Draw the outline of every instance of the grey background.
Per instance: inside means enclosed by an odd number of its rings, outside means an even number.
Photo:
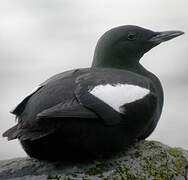
[[[156,74],[161,79],[165,93],[165,103],[162,116],[156,129],[148,139],[157,140],[172,146],[178,146],[188,149],[188,135],[187,131],[188,123],[187,117],[188,95],[188,29],[188,1],[186,0],[126,0],[98,0],[94,1],[80,0],[5,0],[0,1],[0,82],[1,86],[0,101],[0,134],[15,124],[14,117],[8,112],[18,103],[36,86],[54,74],[70,69],[80,67],[87,67],[91,65],[93,53],[97,40],[104,32],[115,26],[127,24],[134,24],[158,31],[167,30],[181,30],[187,32],[187,34],[160,45],[149,52],[143,57],[141,61],[148,69]],[[21,156],[25,156],[25,154],[16,140],[9,142],[4,138],[0,137],[0,159],[4,159]]]

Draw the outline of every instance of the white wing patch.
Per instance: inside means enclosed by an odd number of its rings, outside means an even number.
[[[147,89],[136,85],[126,84],[117,84],[115,85],[107,84],[105,85],[101,85],[95,86],[92,90],[88,91],[93,95],[101,100],[110,106],[117,111],[120,112],[120,111],[119,107],[125,104],[130,103],[143,98],[145,96],[150,93],[150,90]]]

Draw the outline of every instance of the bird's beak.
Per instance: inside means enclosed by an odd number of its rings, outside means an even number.
[[[149,41],[154,43],[159,44],[161,43],[169,40],[179,36],[185,33],[181,31],[164,31],[162,32],[157,32],[156,35],[155,35],[150,39],[149,40]]]

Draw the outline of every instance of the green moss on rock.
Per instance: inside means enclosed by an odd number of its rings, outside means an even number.
[[[95,161],[94,163],[95,163],[94,167],[91,168],[86,170],[85,173],[89,175],[100,175],[104,173],[106,171],[108,171],[111,164],[107,161],[103,160],[99,161]]]
[[[134,174],[130,172],[130,168],[126,167],[127,166],[118,165],[117,166],[113,174],[114,175],[118,175],[119,176],[121,180],[131,180],[129,179],[134,180],[138,180],[138,179]]]
[[[29,180],[37,179],[41,180],[45,179],[64,180],[110,180],[159,180],[182,179],[185,177],[185,169],[188,165],[188,151],[182,151],[177,148],[172,148],[163,144],[159,142],[153,141],[141,141],[135,144],[134,144],[125,150],[108,159],[99,160],[86,163],[72,163],[65,164],[60,162],[56,162],[52,163],[39,161],[33,159],[25,158],[21,158],[12,160],[2,161],[0,163],[0,179],[7,179],[12,180],[25,177]]]
[[[175,170],[177,174],[179,174],[184,175],[185,173],[185,166],[186,166],[188,162],[184,156],[183,157],[183,152],[178,149],[179,148],[173,148],[169,147],[168,146],[167,151],[170,155],[174,157],[172,161],[172,163],[175,167]]]

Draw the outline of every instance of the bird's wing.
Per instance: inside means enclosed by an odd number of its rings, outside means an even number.
[[[55,75],[51,77],[39,85],[42,86],[43,86],[54,81],[64,78],[68,78],[72,76],[76,73],[82,69],[74,69],[72,70],[66,71]]]
[[[60,103],[57,105],[50,108],[46,109],[38,114],[37,113],[37,117],[38,119],[49,118],[67,118],[65,117],[72,118],[89,118],[93,119],[98,118],[96,114],[83,106],[76,100],[76,98],[65,102]]]
[[[98,115],[99,118],[103,120],[105,125],[115,125],[121,122],[121,117],[119,113],[115,112],[113,108],[101,100],[90,93],[88,92],[83,93],[82,91],[76,90],[76,96],[80,103],[85,107],[92,111]]]
[[[36,88],[27,96],[11,111],[11,113],[17,115],[17,116],[21,114],[23,111],[25,107],[25,106],[32,95],[34,94],[47,84],[62,78],[66,78],[70,77],[76,73],[78,70],[79,72],[79,69],[75,69],[73,70],[68,71],[58,74],[57,74],[48,79],[44,82],[42,83]]]
[[[115,72],[114,75],[111,71],[107,71],[100,74],[100,72],[84,74],[76,79],[77,87],[75,91],[76,97],[81,104],[85,107],[94,112],[103,120],[105,125],[115,125],[121,123],[123,118],[125,123],[131,123],[131,122],[135,115],[135,113],[142,114],[139,107],[147,107],[145,112],[152,111],[151,115],[156,107],[157,101],[156,102],[157,97],[155,93],[150,89],[151,84],[148,80],[134,74],[130,74],[129,72],[123,72],[118,78],[118,73],[121,73],[121,71]],[[148,108],[150,103],[154,103],[155,107],[151,109]],[[134,108],[128,108],[132,106]]]
[[[90,93],[90,88],[94,86],[95,86],[95,80],[94,82],[95,76],[93,77],[92,74],[87,74],[77,78],[76,83],[77,83],[77,87],[75,91],[75,95],[79,102],[85,107],[97,114],[100,119],[103,120],[104,124],[107,125],[114,125],[119,124],[122,118],[120,114],[118,112],[114,111],[114,109],[99,98]],[[99,83],[101,82],[96,82]],[[91,76],[92,78],[90,78]]]
[[[36,140],[53,133],[54,132],[60,127],[62,127],[63,122],[71,118],[77,118],[75,119],[82,118],[93,119],[97,119],[98,117],[95,113],[89,110],[80,104],[76,99],[73,99],[68,101],[60,103],[59,104],[52,107],[44,110],[38,114],[37,115],[35,122],[32,127],[28,126],[28,124],[25,124],[25,126],[18,124],[6,131],[3,135],[4,137],[8,137],[8,140],[12,140],[18,138],[21,140]]]
[[[8,141],[18,138],[21,140],[34,140],[39,139],[53,133],[55,130],[55,128],[45,128],[45,126],[42,128],[36,126],[28,131],[28,129],[26,128],[21,128],[20,129],[19,124],[16,125],[9,129],[1,135],[4,137],[8,137]]]
[[[37,91],[43,87],[44,86],[40,86],[36,87],[36,88],[32,90],[32,92],[23,99],[14,109],[9,112],[16,115],[22,114],[21,113],[23,112],[24,108],[31,96],[37,92]]]

